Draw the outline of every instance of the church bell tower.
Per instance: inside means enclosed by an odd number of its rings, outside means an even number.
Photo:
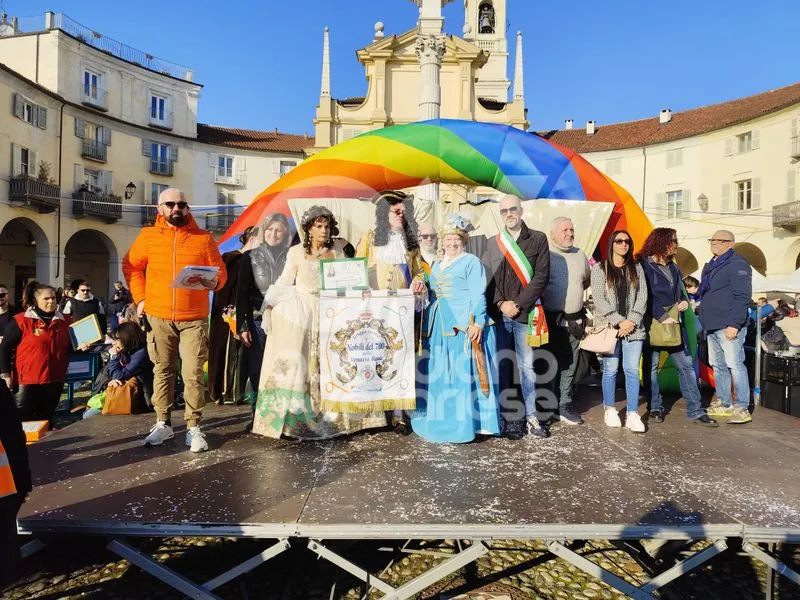
[[[487,98],[502,102],[509,102],[508,56],[507,27],[507,0],[465,0],[465,12],[464,39],[468,40],[476,45],[489,55],[488,62],[479,70],[475,86],[476,97]]]

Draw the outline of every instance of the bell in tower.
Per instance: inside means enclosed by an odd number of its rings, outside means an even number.
[[[495,12],[491,0],[480,4],[478,11],[478,26],[479,24],[478,32],[481,34],[495,34]]]
[[[478,71],[475,87],[477,97],[502,102],[508,102],[510,83],[508,76],[508,44],[506,34],[506,16],[507,0],[465,0],[465,13],[464,38],[475,44],[488,55],[488,62]]]

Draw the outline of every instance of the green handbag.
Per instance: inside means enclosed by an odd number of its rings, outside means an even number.
[[[674,347],[682,345],[680,322],[665,324],[653,318],[650,326],[649,337],[650,345],[654,347]],[[679,312],[676,303],[666,309],[667,315],[676,321],[679,321]]]

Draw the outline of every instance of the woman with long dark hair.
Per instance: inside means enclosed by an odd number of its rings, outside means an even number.
[[[63,390],[67,373],[71,343],[69,332],[70,317],[62,314],[57,308],[55,287],[33,281],[26,288],[23,300],[27,307],[24,313],[16,315],[7,327],[0,349],[0,376],[11,390],[11,372],[16,371],[19,387],[16,402],[22,421],[47,420],[52,426],[52,420]]]
[[[244,380],[249,378],[253,392],[249,401],[254,412],[256,395],[259,384],[266,338],[262,325],[264,296],[269,288],[277,279],[283,270],[289,248],[292,244],[292,232],[287,218],[281,213],[271,213],[266,216],[261,225],[260,242],[254,249],[245,251],[239,264],[238,287],[236,297],[236,323],[241,341],[247,349],[247,362]],[[249,431],[252,427],[252,421],[246,426]]]
[[[649,371],[650,395],[650,417],[656,424],[664,421],[665,413],[658,378],[661,352],[667,352],[676,369],[682,395],[687,400],[687,417],[700,425],[716,427],[718,423],[709,417],[703,407],[695,373],[683,314],[690,306],[684,294],[680,271],[674,261],[678,248],[677,231],[670,228],[656,228],[650,233],[637,257],[643,268],[648,288],[648,308],[645,321],[649,329],[653,319],[665,324],[680,324],[681,340],[678,345],[671,347],[658,347],[648,344],[644,355],[643,370]],[[678,322],[668,312],[674,305],[680,314]]]
[[[239,265],[243,257],[243,252],[250,249],[249,243],[252,237],[258,233],[258,227],[247,227],[238,238],[243,248],[222,254],[228,278],[224,286],[214,293],[210,317],[208,373],[208,388],[211,399],[218,404],[237,404],[245,401],[244,392],[247,358],[247,347],[243,348],[239,340],[234,334],[228,322],[232,317],[236,303],[238,287]]]
[[[626,230],[615,230],[608,239],[606,258],[593,268],[591,274],[591,286],[595,306],[594,327],[608,325],[616,331],[617,341],[613,354],[599,355],[602,363],[602,387],[606,426],[621,428],[622,424],[615,406],[616,379],[620,358],[622,359],[627,401],[625,427],[634,432],[643,433],[645,428],[638,413],[639,382],[639,364],[646,333],[643,324],[647,303],[647,289],[644,272],[633,256],[633,239]]]
[[[265,311],[263,319],[267,337],[252,432],[278,439],[281,435],[306,440],[329,438],[371,427],[384,427],[387,422],[383,413],[335,413],[322,410],[320,388],[319,323],[320,260],[345,258],[346,240],[338,238],[338,223],[331,211],[322,206],[312,206],[302,216],[300,223],[303,243],[290,248],[287,254],[285,267],[277,281],[266,292],[264,302]]]

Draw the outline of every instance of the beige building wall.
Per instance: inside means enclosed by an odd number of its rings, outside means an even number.
[[[701,135],[657,145],[583,154],[585,158],[628,190],[642,207],[654,225],[676,229],[682,249],[678,263],[692,273],[710,258],[708,239],[716,229],[728,229],[736,235],[737,250],[758,270],[770,276],[791,274],[800,264],[800,233],[773,226],[773,209],[777,205],[796,201],[797,157],[792,157],[792,137],[796,135],[800,121],[800,104],[763,117]],[[669,201],[680,193],[682,213],[676,214]],[[739,206],[739,186],[745,184],[743,196],[746,206]]]

